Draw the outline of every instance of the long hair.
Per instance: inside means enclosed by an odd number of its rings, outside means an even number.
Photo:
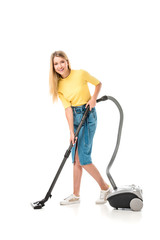
[[[49,84],[50,94],[52,95],[53,101],[54,103],[58,98],[58,81],[60,80],[61,76],[61,75],[56,72],[54,68],[54,58],[57,57],[61,57],[65,59],[67,62],[68,60],[68,67],[71,71],[71,68],[69,60],[66,54],[64,53],[66,52],[60,51],[55,51],[55,52],[51,54],[50,60],[50,64],[49,79]]]

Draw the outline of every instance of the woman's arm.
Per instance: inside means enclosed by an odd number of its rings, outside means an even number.
[[[70,142],[72,142],[73,146],[75,144],[74,137],[74,132],[73,117],[73,111],[71,107],[69,107],[65,109],[65,114],[68,122],[70,133]]]
[[[90,112],[92,108],[96,106],[96,100],[101,89],[102,83],[99,83],[96,87],[95,85],[95,90],[93,95],[86,105],[86,108],[89,104],[90,106]]]

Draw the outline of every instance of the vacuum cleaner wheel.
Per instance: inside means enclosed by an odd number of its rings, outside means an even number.
[[[133,198],[130,202],[130,208],[134,211],[140,211],[142,209],[143,205],[143,201],[141,199],[137,198]]]

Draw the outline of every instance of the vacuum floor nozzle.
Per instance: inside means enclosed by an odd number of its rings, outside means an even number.
[[[35,209],[40,209],[44,206],[46,205],[40,201],[38,201],[34,203],[31,203],[31,206]]]

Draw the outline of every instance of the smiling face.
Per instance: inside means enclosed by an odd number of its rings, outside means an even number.
[[[61,57],[54,57],[53,63],[55,71],[59,74],[60,74],[62,78],[66,78],[70,73],[70,70],[68,66],[68,61]]]

